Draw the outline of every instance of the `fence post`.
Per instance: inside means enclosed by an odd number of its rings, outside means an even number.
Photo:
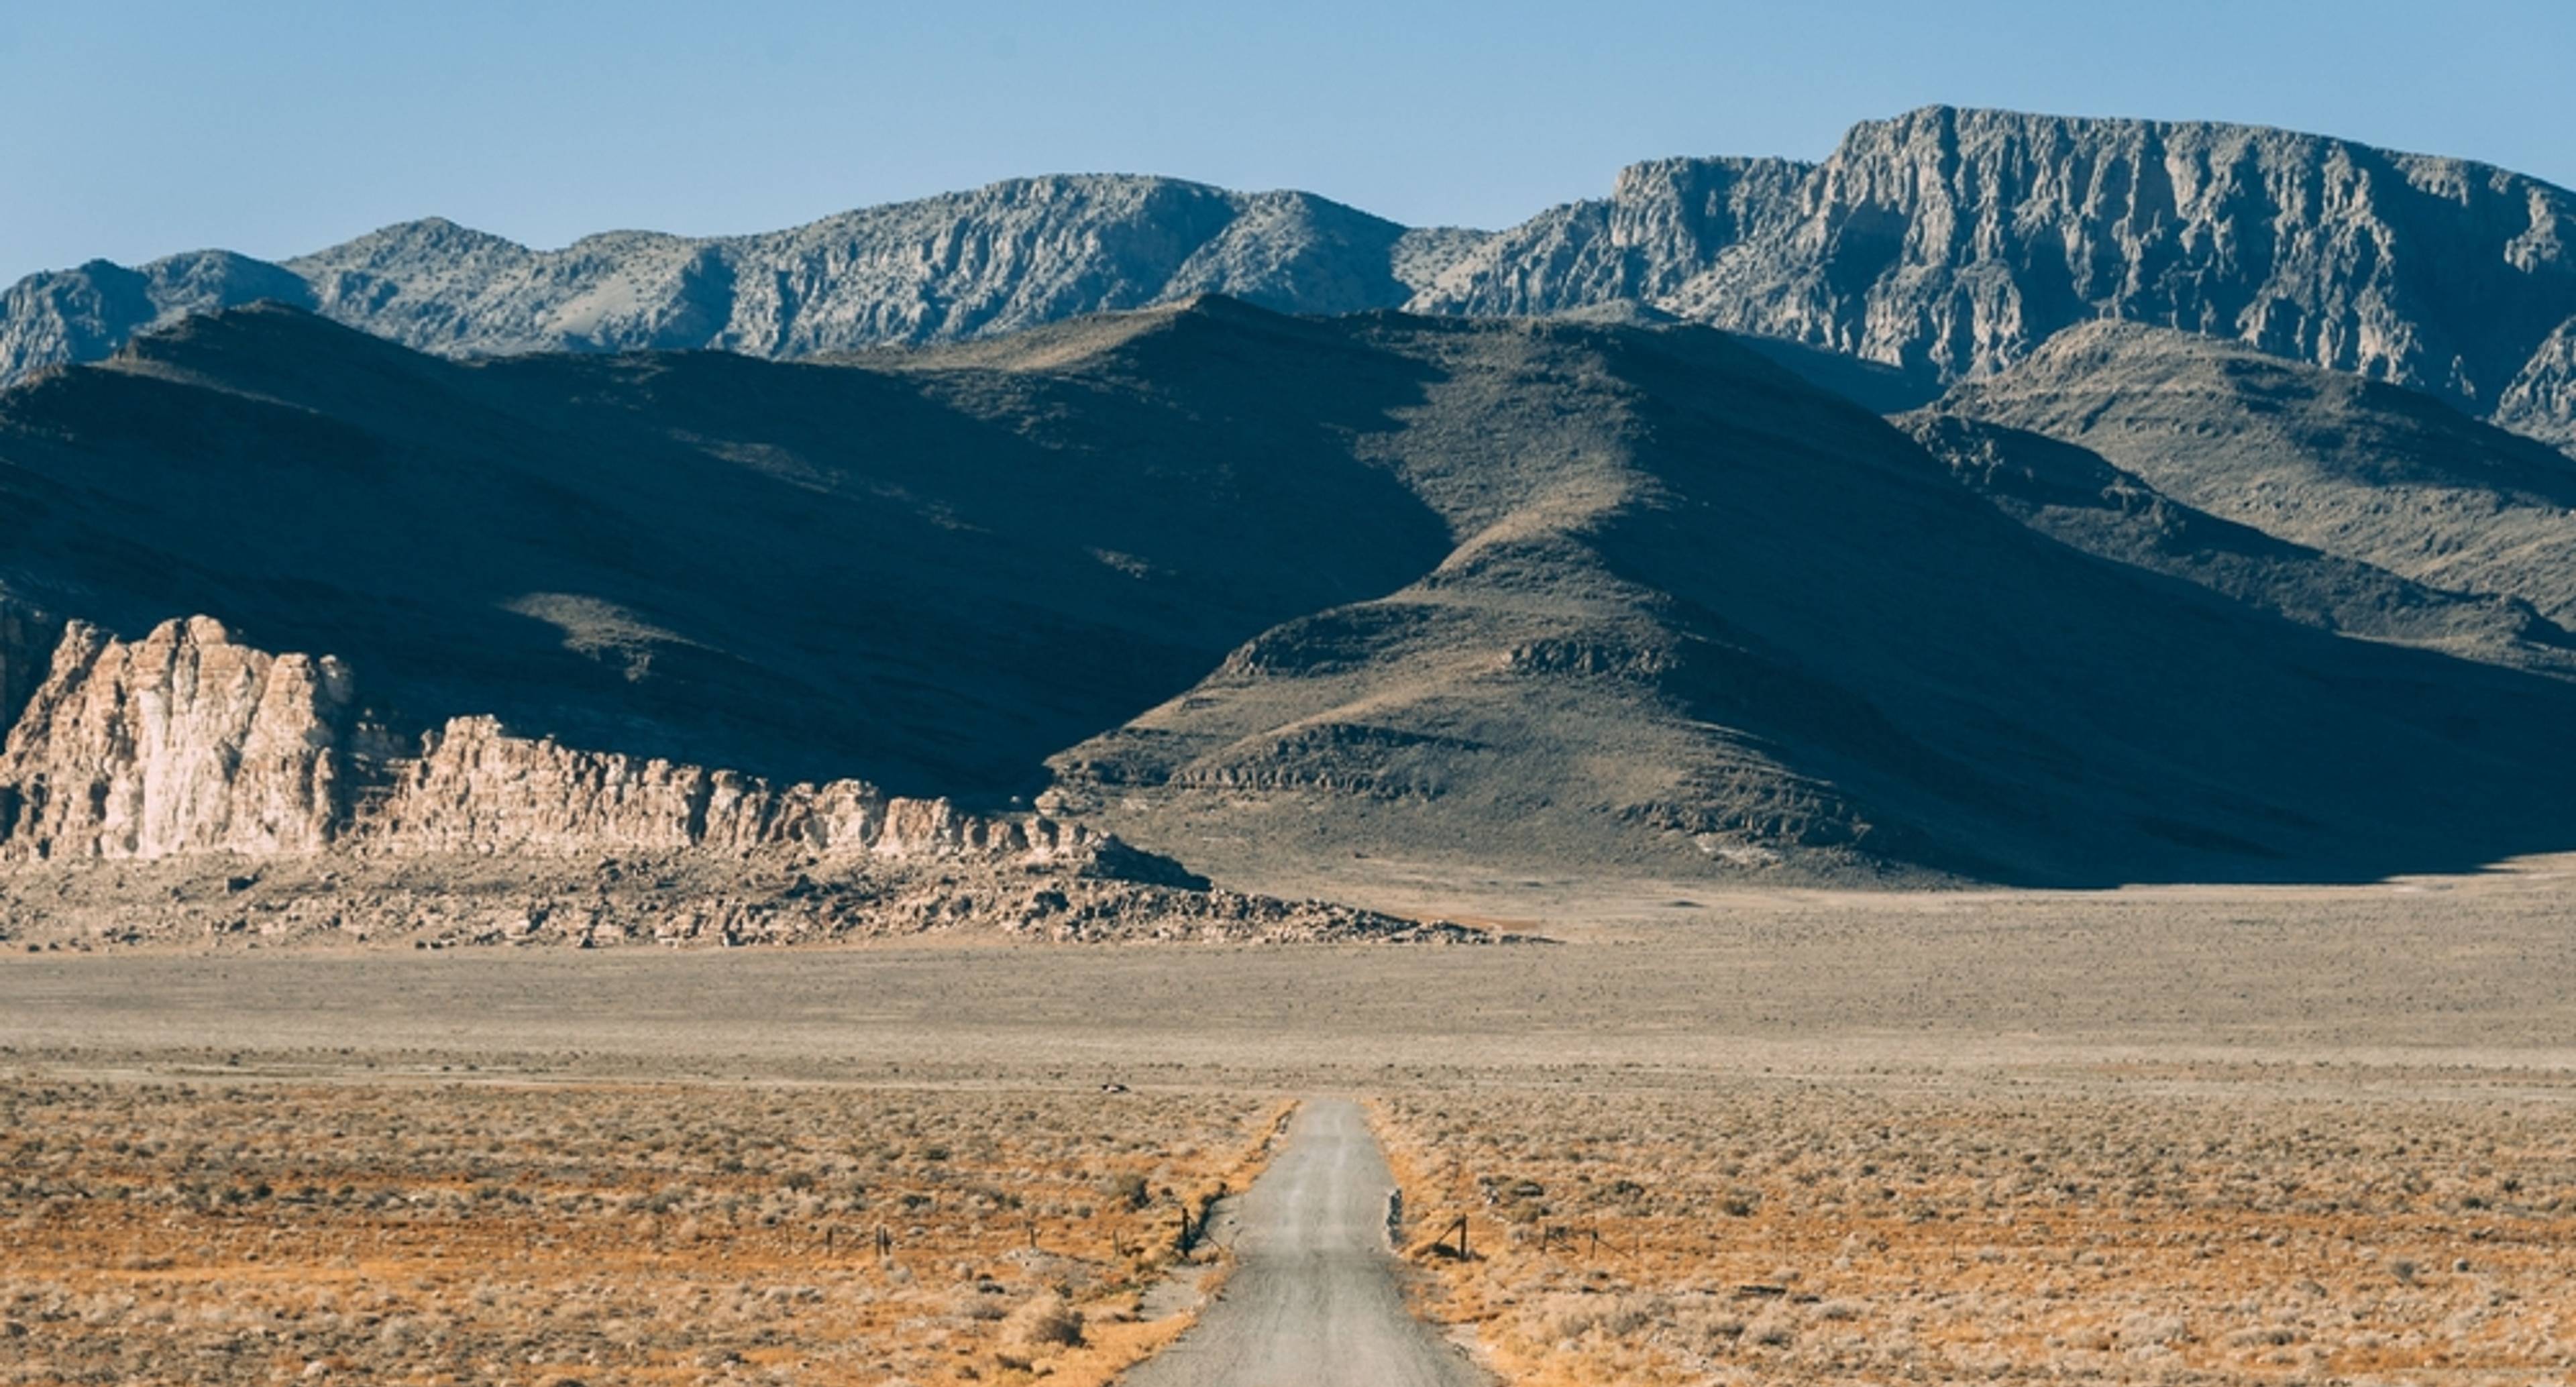
[[[1469,1248],[1468,1219],[1462,1215],[1443,1234],[1440,1241],[1445,1242],[1454,1235],[1457,1245],[1457,1256],[1459,1260],[1469,1260]]]

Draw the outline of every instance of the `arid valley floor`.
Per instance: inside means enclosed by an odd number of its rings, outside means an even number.
[[[0,1382],[1100,1382],[1172,1339],[1174,1228],[1256,1174],[1301,1099],[1358,1099],[1401,1181],[1414,1304],[1506,1383],[2559,1383],[2576,1353],[2576,863],[2544,859],[2486,875],[2347,887],[1681,898],[1653,887],[1457,885],[1458,906],[1561,941],[1508,947],[966,945],[770,950],[53,950],[0,961]],[[1386,878],[1374,888],[1395,909],[1439,886]],[[1469,1259],[1433,1247],[1463,1216]],[[1191,1256],[1224,1262],[1224,1220]]]

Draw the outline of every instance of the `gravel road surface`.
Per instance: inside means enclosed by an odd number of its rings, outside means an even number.
[[[1401,1267],[1388,1250],[1385,1227],[1388,1196],[1396,1183],[1357,1105],[1345,1100],[1314,1100],[1300,1106],[1287,1146],[1241,1200],[1238,1268],[1195,1325],[1176,1344],[1126,1377],[1126,1387],[1487,1387],[1491,1380],[1452,1345],[1408,1312],[1400,1287]]]

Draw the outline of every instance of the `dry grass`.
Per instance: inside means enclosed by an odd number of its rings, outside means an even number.
[[[1180,1205],[1247,1178],[1278,1122],[1277,1103],[1194,1095],[768,1087],[182,1083],[21,1079],[0,1085],[0,1383],[213,1383],[333,1380],[434,1383],[695,1382],[1099,1382],[1177,1333],[1181,1321],[1138,1322],[1136,1296],[1169,1264]]]
[[[1167,1233],[1184,1198],[1267,1130],[1258,1092],[1378,1092],[1420,1239],[1465,1210],[1482,1259],[1425,1279],[1526,1387],[1657,1382],[2575,1384],[2576,953],[2565,946],[2576,863],[2485,879],[2316,890],[1738,900],[1679,927],[1546,949],[944,949],[0,955],[0,1323],[0,1380],[253,1382],[339,1359],[389,1380],[842,1381],[1093,1380],[1171,1330],[1109,1318],[1137,1281],[1116,1246]],[[1050,1293],[1083,1310],[1083,1349],[1048,1341]],[[899,1238],[890,1266],[864,1244],[881,1222]]]
[[[1718,1080],[1691,1091],[1441,1090],[1388,1098],[1378,1111],[1409,1195],[1414,1254],[1432,1268],[1431,1312],[1475,1324],[1495,1365],[1513,1384],[2037,1381],[2091,1383],[2560,1383],[2576,1368],[2576,1114],[2561,1091],[2546,1101],[2151,1093],[2132,1083],[2020,1096],[2007,1089],[1895,1092]],[[1469,1218],[1471,1260],[1459,1261],[1428,1246],[1460,1214]]]

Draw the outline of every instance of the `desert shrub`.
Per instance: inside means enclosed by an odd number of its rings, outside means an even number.
[[[2260,1084],[2223,1095],[2065,1082],[2042,1088],[1655,1078],[1595,1069],[1548,1082],[1401,1089],[1382,1100],[1383,1127],[1403,1176],[1409,1244],[1465,1215],[1479,1256],[1426,1260],[1437,1314],[1474,1323],[1508,1380],[1649,1386],[1767,1381],[2075,1381],[2112,1386],[2282,1380],[2548,1382],[2564,1375],[2576,1282],[2576,1104],[2446,1100],[2319,1084],[2313,1097],[2264,1072]]]
[[[1066,1303],[1061,1296],[1049,1293],[1026,1302],[1011,1311],[1002,1322],[1001,1333],[1003,1341],[1010,1346],[1022,1348],[1064,1347],[1078,1346],[1083,1342],[1084,1321],[1080,1312]]]
[[[1079,1343],[1085,1305],[1125,1289],[1164,1226],[1125,1191],[1208,1185],[1269,1126],[1271,1103],[1254,1097],[1138,1095],[1116,1106],[1113,1132],[1088,1092],[800,1088],[791,1094],[699,1084],[519,1087],[33,1081],[0,1076],[0,1322],[0,1382],[266,1383],[319,1362],[321,1380],[438,1381],[475,1362],[526,1365],[512,1380],[697,1381],[785,1341],[824,1379],[950,1381],[958,1347],[986,1347],[1014,1312],[1025,1352]]]

